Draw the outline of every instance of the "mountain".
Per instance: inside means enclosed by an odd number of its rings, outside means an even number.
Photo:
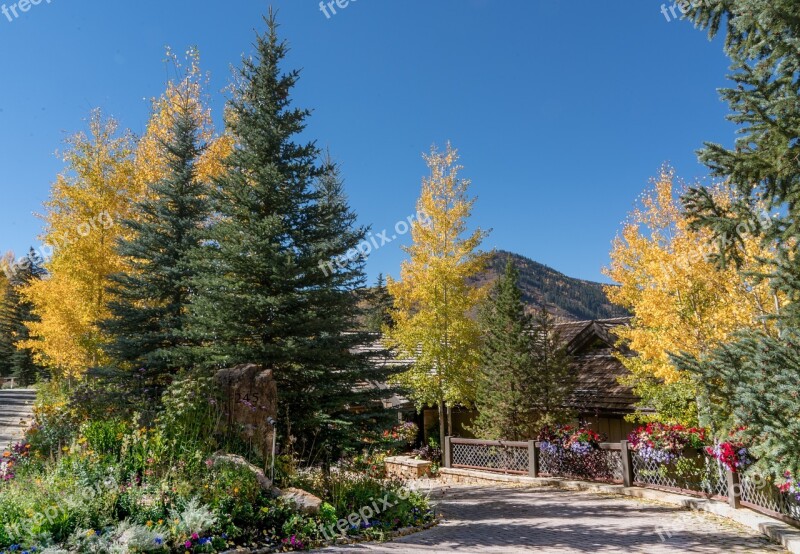
[[[509,257],[514,262],[520,273],[519,285],[523,295],[523,300],[533,309],[538,309],[544,304],[551,313],[560,321],[604,319],[631,315],[624,309],[611,303],[607,298],[601,283],[583,280],[569,277],[547,266],[520,255],[501,250],[493,253],[487,272],[478,279],[478,284],[483,284],[493,280],[503,272]]]

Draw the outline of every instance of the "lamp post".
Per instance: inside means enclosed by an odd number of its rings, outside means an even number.
[[[273,432],[272,441],[271,464],[271,472],[270,479],[274,487],[275,458],[276,456],[276,448],[277,426],[277,421],[271,416],[267,418],[267,423],[272,426]]]

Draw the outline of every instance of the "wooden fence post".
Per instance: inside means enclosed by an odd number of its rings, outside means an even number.
[[[741,508],[741,488],[739,474],[727,468],[726,473],[729,505],[735,509]]]
[[[451,438],[453,437],[447,436],[445,439],[444,449],[443,454],[444,458],[443,463],[444,461],[444,467],[448,468],[452,468],[451,447],[452,449]]]
[[[529,470],[529,476],[534,478],[538,477],[539,471],[539,450],[536,445],[536,441],[532,440],[528,442]]]
[[[620,442],[621,446],[620,455],[621,453],[623,484],[626,487],[632,487],[634,482],[634,471],[632,455],[632,451],[631,451],[627,440],[623,440]]]

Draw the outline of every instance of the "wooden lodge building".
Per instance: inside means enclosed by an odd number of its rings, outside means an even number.
[[[577,415],[579,421],[588,424],[590,428],[607,436],[609,441],[616,442],[626,438],[635,425],[623,420],[625,416],[634,412],[638,399],[629,387],[621,385],[618,380],[628,372],[614,354],[635,355],[629,351],[620,351],[616,344],[614,329],[629,322],[630,317],[598,320],[560,323],[556,326],[571,358],[571,365],[576,375],[576,387],[569,405]],[[424,409],[420,414],[407,399],[395,395],[384,401],[386,407],[398,410],[401,421],[415,421],[421,429],[421,440],[427,442],[428,435],[438,436],[438,412],[436,408]],[[467,428],[476,414],[475,410],[453,409],[453,431],[456,436],[473,437]],[[385,358],[380,361],[386,364],[405,366],[414,361],[394,358]],[[377,344],[374,348],[377,352],[381,348]],[[381,387],[385,384],[373,384]]]

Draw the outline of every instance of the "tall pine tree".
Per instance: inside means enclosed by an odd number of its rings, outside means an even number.
[[[125,271],[112,277],[112,300],[109,305],[111,316],[103,324],[104,331],[114,339],[106,346],[107,353],[119,364],[128,383],[137,383],[137,389],[132,391],[138,407],[145,398],[151,414],[156,410],[160,393],[178,371],[190,365],[188,348],[191,344],[187,319],[192,298],[193,255],[199,246],[200,232],[210,213],[208,202],[209,185],[197,177],[197,162],[203,150],[199,135],[201,131],[187,99],[185,108],[175,113],[172,134],[162,146],[167,170],[164,178],[149,185],[145,198],[136,208],[137,216],[122,223],[131,233],[119,243],[118,252],[125,260]]]
[[[288,46],[278,38],[276,18],[270,14],[267,33],[257,37],[255,56],[244,60],[235,94],[228,108],[228,128],[238,146],[226,161],[226,173],[214,182],[213,201],[216,219],[197,265],[200,275],[194,282],[199,296],[193,307],[193,326],[206,341],[198,354],[206,364],[216,367],[253,362],[272,370],[278,385],[279,433],[307,460],[345,446],[348,438],[358,437],[365,426],[375,425],[380,414],[377,388],[363,386],[369,379],[380,380],[385,377],[364,355],[353,353],[367,338],[356,331],[359,315],[357,289],[364,286],[363,259],[350,255],[366,235],[345,200],[337,170],[331,163],[319,162],[320,152],[313,143],[296,143],[310,112],[292,107],[290,94],[298,79],[298,71],[282,72],[280,67]]]
[[[475,404],[479,412],[474,429],[479,436],[489,439],[529,440],[535,438],[542,428],[567,421],[573,416],[568,404],[574,389],[575,377],[562,341],[555,327],[553,317],[543,308],[533,316],[527,314],[519,286],[519,272],[510,258],[504,272],[496,284],[492,295],[481,311],[480,317],[482,336],[480,352],[480,370]]]
[[[391,295],[388,290],[383,274],[379,274],[375,286],[366,292],[366,303],[365,328],[369,331],[375,333],[381,333],[384,329],[392,326],[393,322],[391,312],[393,305],[393,300]]]
[[[481,334],[480,359],[475,405],[479,414],[472,429],[478,437],[489,439],[527,440],[533,438],[534,423],[531,408],[531,396],[535,383],[531,382],[533,363],[533,339],[530,316],[526,314],[521,292],[518,286],[519,271],[509,258],[504,272],[495,285],[492,295],[482,308],[480,315]]]
[[[0,334],[4,348],[2,354],[6,359],[9,372],[23,386],[32,385],[43,372],[43,368],[35,362],[32,351],[22,344],[31,338],[26,324],[37,320],[33,310],[33,304],[19,293],[20,288],[27,286],[32,282],[43,279],[46,274],[41,257],[31,248],[28,254],[9,269],[9,276],[0,307]]]
[[[11,359],[15,348],[11,334],[3,331],[2,328],[3,323],[0,320],[0,377],[6,377],[11,375]],[[8,251],[0,260],[0,268],[2,271],[0,274],[0,301],[6,297],[11,286],[10,280],[13,275],[14,265],[15,261],[13,252]]]
[[[532,364],[528,378],[532,386],[529,389],[529,400],[537,431],[544,427],[568,422],[574,416],[573,411],[569,404],[575,389],[577,376],[571,366],[569,357],[554,318],[543,306],[532,318],[533,347],[532,352]]]
[[[774,320],[774,326],[742,332],[739,338],[698,359],[684,354],[678,361],[681,367],[698,374],[708,393],[717,425],[726,430],[743,426],[763,470],[780,477],[786,469],[800,478],[800,396],[796,395],[800,375],[800,257],[797,246],[800,239],[800,83],[800,48],[800,4],[795,0],[718,0],[699,3],[688,14],[696,26],[707,29],[713,38],[726,24],[725,50],[732,61],[734,87],[721,91],[731,109],[730,119],[742,128],[734,148],[708,143],[699,155],[714,174],[729,180],[739,191],[739,201],[730,206],[720,206],[705,189],[695,188],[683,198],[697,225],[712,229],[721,248],[720,263],[737,263],[741,258],[742,234],[753,230],[752,220],[761,222],[755,232],[761,236],[766,247],[775,251],[772,267],[760,275],[769,281],[775,293],[788,301]],[[754,212],[755,200],[763,202],[774,215],[770,220]]]

